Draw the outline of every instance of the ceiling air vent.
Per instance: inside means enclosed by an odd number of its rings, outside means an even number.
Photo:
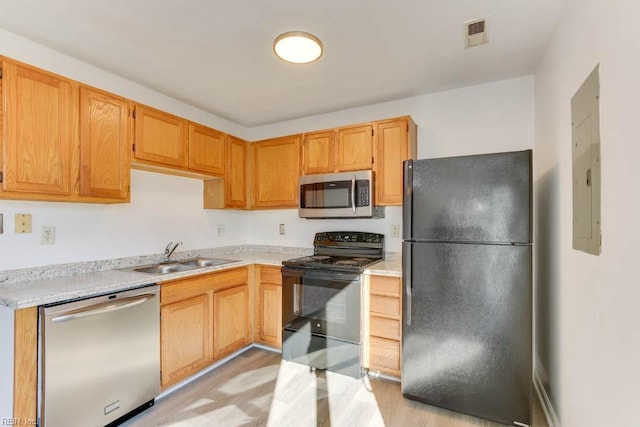
[[[482,19],[471,21],[465,23],[465,48],[473,47],[488,43],[487,30],[487,18],[482,18]]]

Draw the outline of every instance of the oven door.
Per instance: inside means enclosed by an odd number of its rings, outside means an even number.
[[[296,269],[284,267],[282,271],[283,281],[282,295],[283,319],[283,328],[292,331],[305,331],[314,335],[328,337],[358,343],[360,342],[360,308],[361,304],[360,283],[360,273],[348,273],[328,270],[304,269]]]

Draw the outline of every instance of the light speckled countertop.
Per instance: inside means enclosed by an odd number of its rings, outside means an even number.
[[[291,248],[251,245],[207,249],[176,253],[174,259],[181,260],[197,257],[211,257],[228,259],[235,261],[221,265],[159,275],[123,270],[135,266],[157,263],[163,259],[161,255],[154,255],[50,266],[16,270],[0,271],[0,280],[4,281],[0,286],[0,304],[15,309],[24,308],[103,294],[185,277],[253,264],[264,264],[278,266],[285,260],[310,254],[314,251],[309,248]],[[401,276],[401,262],[393,255],[365,270],[364,274]]]

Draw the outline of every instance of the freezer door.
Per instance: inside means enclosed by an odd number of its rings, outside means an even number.
[[[531,246],[453,244],[449,243],[404,243],[406,275],[403,315],[402,374],[402,391],[406,397],[465,413],[508,424],[516,422],[529,424],[532,362],[531,301]]]
[[[514,242],[531,243],[531,150],[516,152],[435,159],[416,160],[405,163],[404,239],[414,241]]]

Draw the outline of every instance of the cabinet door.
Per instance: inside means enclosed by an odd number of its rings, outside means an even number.
[[[205,294],[162,306],[161,311],[161,381],[163,387],[180,380],[197,371],[211,361],[210,342],[211,332],[209,310],[209,296]]]
[[[338,171],[342,171],[363,170],[372,168],[373,139],[373,127],[369,125],[360,126],[338,129],[338,151],[337,155],[338,167]]]
[[[77,154],[77,135],[73,128],[77,111],[77,87],[68,80],[40,70],[4,59],[2,63],[3,68],[2,87],[2,155],[3,171],[2,190],[7,191],[38,193],[53,195],[70,195],[77,178],[77,157],[73,158],[74,150]]]
[[[247,192],[246,183],[247,147],[246,142],[232,136],[228,136],[228,142],[227,169],[225,177],[225,195],[227,207],[245,208],[247,204],[246,196]]]
[[[214,339],[213,352],[214,358],[220,357],[244,346],[249,343],[248,285],[244,284],[223,290],[214,292],[213,296],[214,316],[213,326],[214,330],[213,339]]]
[[[130,149],[132,142],[131,106],[127,100],[87,87],[80,87],[80,111],[81,115],[80,134],[80,195],[127,200],[129,199],[130,163]]]
[[[210,174],[222,176],[224,175],[226,163],[226,135],[213,129],[191,123],[189,123],[188,160],[188,165],[189,169],[203,172]]]
[[[135,146],[134,155],[136,160],[141,160],[167,166],[180,167],[186,167],[186,138],[187,122],[183,119],[146,106],[137,105],[135,119]]]
[[[259,293],[258,318],[259,340],[264,343],[280,348],[282,340],[282,324],[281,320],[282,314],[282,286],[277,284],[267,283],[261,283]]]
[[[370,276],[369,281],[368,316],[367,326],[368,330],[367,335],[368,339],[366,364],[371,371],[377,371],[400,378],[401,372],[401,361],[400,357],[401,339],[401,311],[402,303],[401,278],[384,276]]]
[[[401,205],[403,194],[403,161],[415,156],[415,138],[411,141],[412,134],[410,125],[415,126],[409,119],[396,119],[398,120],[385,121],[376,123],[376,142],[375,183],[376,205]]]
[[[306,134],[303,141],[303,174],[332,173],[335,169],[335,131],[329,131]]]
[[[298,135],[257,142],[252,145],[254,150],[254,207],[298,207],[298,182],[300,167],[300,139]]]

